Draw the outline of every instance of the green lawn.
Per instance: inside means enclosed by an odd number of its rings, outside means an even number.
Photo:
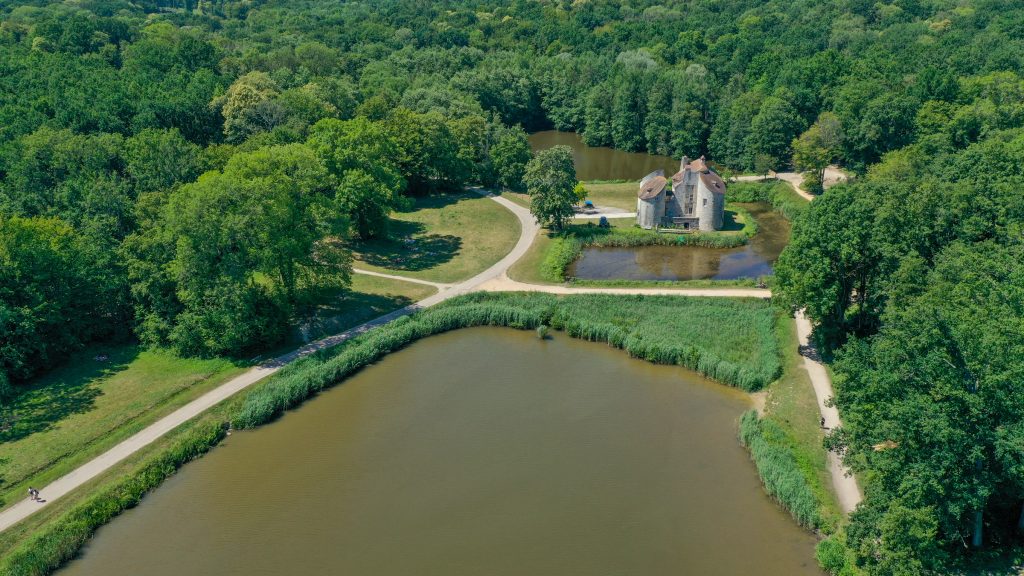
[[[636,211],[638,181],[631,181],[627,182],[584,182],[588,194],[587,198],[599,207],[608,207],[617,208],[631,212]],[[502,192],[502,196],[511,200],[524,207],[529,208],[530,204],[530,197],[525,193],[506,190]]]
[[[358,268],[439,282],[451,283],[469,278],[497,262],[513,248],[519,236],[520,228],[517,218],[496,202],[473,193],[468,192],[460,194],[438,195],[416,199],[415,208],[409,212],[395,213],[392,217],[389,238],[355,243],[353,247]]]
[[[588,192],[588,197],[596,206],[617,208],[633,212],[637,207],[637,196],[639,181],[632,181],[621,183],[601,183],[585,182],[584,184]]]
[[[541,272],[541,264],[547,256],[548,252],[552,245],[552,239],[547,231],[542,229],[538,233],[526,254],[515,263],[508,271],[508,275],[512,280],[533,284],[553,284],[546,280]]]
[[[23,495],[30,483],[39,487],[57,478],[166,414],[245,369],[225,359],[184,359],[162,350],[144,350],[134,344],[112,347],[92,348],[73,357],[62,367],[36,380],[13,400],[10,414],[13,421],[0,436],[0,500],[6,505]],[[108,360],[100,362],[93,358],[99,354],[107,354]]]

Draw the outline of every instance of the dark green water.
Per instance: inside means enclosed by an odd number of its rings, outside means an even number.
[[[388,357],[273,424],[254,431],[236,433],[206,457],[188,465],[135,508],[101,529],[79,557],[59,573],[63,576],[300,575],[312,574],[477,576],[482,575],[820,575],[813,561],[814,537],[802,531],[764,493],[746,452],[736,442],[736,419],[750,405],[746,395],[679,368],[652,365],[600,344],[577,341],[560,334],[543,343],[530,332],[478,327],[432,337]]]
[[[644,176],[657,169],[663,169],[668,176],[679,170],[680,159],[643,153],[627,152],[606,147],[591,147],[583,143],[581,137],[575,133],[550,130],[534,133],[528,136],[531,147],[534,151],[546,149],[558,145],[565,145],[572,148],[578,180],[603,180],[634,179],[638,181]]]
[[[599,280],[618,279],[647,280],[677,280],[708,279],[725,280],[762,277],[772,274],[774,264],[789,241],[790,223],[766,203],[741,204],[759,223],[759,231],[746,245],[734,248],[708,248],[692,246],[677,247],[669,246],[649,246],[617,248],[588,247],[583,250],[581,257],[568,268],[567,276],[583,279]]]

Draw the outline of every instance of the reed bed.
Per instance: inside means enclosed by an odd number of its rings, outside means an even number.
[[[775,315],[768,302],[759,300],[733,300],[661,296],[573,295],[560,298],[548,294],[526,293],[492,294],[479,293],[463,296],[399,320],[291,365],[249,393],[231,423],[238,428],[252,428],[275,418],[288,409],[386,355],[424,337],[456,329],[477,326],[499,326],[534,330],[544,324],[582,339],[605,342],[632,355],[656,363],[681,365],[727,384],[754,391],[775,379],[781,370],[774,330]]]
[[[742,444],[748,448],[767,492],[788,511],[799,524],[812,530],[819,528],[822,524],[817,500],[810,486],[801,471],[796,457],[791,449],[792,442],[787,438],[784,430],[770,420],[760,419],[753,409],[743,414],[740,420],[739,435]]]

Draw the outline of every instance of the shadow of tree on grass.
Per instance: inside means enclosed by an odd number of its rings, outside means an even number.
[[[6,422],[0,433],[0,442],[10,442],[19,440],[36,433],[46,431],[70,416],[86,412],[93,408],[96,398],[102,394],[100,387],[101,380],[126,369],[139,353],[137,346],[120,346],[108,352],[99,352],[95,349],[82,352],[69,359],[65,366],[25,385],[19,387],[19,392],[5,408]],[[98,354],[108,354],[106,361],[94,360]]]
[[[360,242],[356,247],[362,261],[373,266],[404,271],[420,271],[430,269],[450,261],[458,254],[462,246],[462,239],[453,235],[431,234],[421,234],[427,228],[421,223],[391,220],[389,239],[377,239]]]
[[[356,292],[347,292],[330,303],[307,311],[301,320],[295,334],[290,339],[289,344],[297,345],[341,332],[347,329],[383,315],[387,313],[414,303],[412,299],[404,296],[375,294]]]

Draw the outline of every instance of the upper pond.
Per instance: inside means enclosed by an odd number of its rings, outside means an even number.
[[[745,395],[680,368],[652,365],[600,344],[577,341],[560,334],[542,343],[531,332],[476,327],[429,338],[387,357],[275,423],[254,431],[235,433],[209,455],[187,466],[137,506],[97,532],[78,558],[60,572],[63,576],[325,574],[476,576],[480,575],[711,574],[820,575],[813,560],[814,537],[803,531],[765,495],[749,457],[736,441],[736,419],[750,405]]]
[[[568,145],[573,151],[575,168],[579,180],[639,180],[644,176],[657,169],[664,169],[666,174],[672,174],[679,170],[679,160],[670,157],[622,151],[606,147],[591,147],[585,144],[577,133],[556,131],[533,132],[529,137],[530,146],[534,151],[546,149],[558,145]]]
[[[759,222],[759,230],[746,245],[734,248],[718,248],[662,246],[650,246],[619,248],[585,247],[580,258],[567,269],[566,276],[584,279],[598,280],[619,279],[644,280],[678,280],[707,279],[726,280],[766,276],[773,274],[773,266],[789,240],[790,223],[766,203],[740,204]]]

